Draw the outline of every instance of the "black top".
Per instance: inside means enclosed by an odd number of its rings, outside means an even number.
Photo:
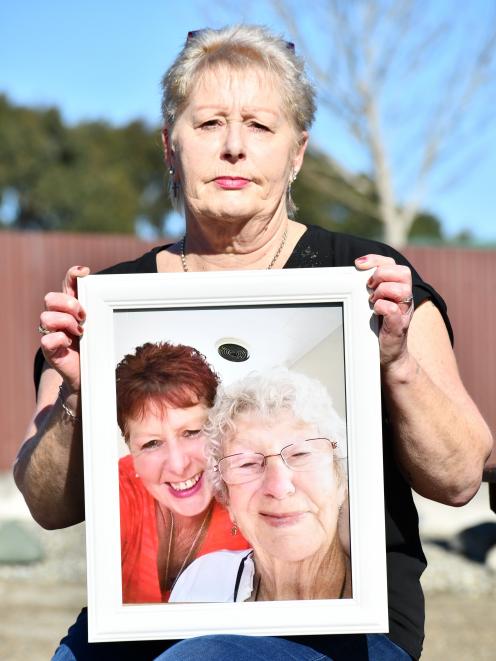
[[[393,431],[388,421],[387,410],[383,409],[384,488],[385,496],[385,519],[388,587],[389,635],[392,640],[416,659],[420,656],[424,634],[424,601],[419,578],[426,567],[426,560],[421,547],[418,529],[418,517],[410,488],[401,475],[393,456]],[[296,245],[284,268],[333,267],[352,266],[356,258],[371,253],[392,256],[397,263],[409,266],[412,272],[414,301],[416,306],[429,299],[437,306],[443,318],[452,341],[453,336],[444,301],[432,287],[423,281],[406,259],[394,249],[380,242],[327,231],[315,226],[309,226]],[[106,274],[151,273],[157,272],[156,255],[168,246],[160,246],[154,248],[136,260],[120,263],[101,272]],[[299,641],[325,653],[327,636],[297,637],[287,637],[293,640]],[[37,388],[43,364],[43,357],[40,350],[35,358],[35,383]]]

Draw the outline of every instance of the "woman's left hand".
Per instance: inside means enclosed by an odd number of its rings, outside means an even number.
[[[381,364],[384,369],[400,363],[408,357],[407,334],[414,308],[413,300],[411,271],[407,266],[399,265],[390,257],[372,254],[355,259],[356,268],[360,270],[376,268],[366,284],[370,292],[370,302],[374,311],[381,319],[379,338]]]
[[[423,496],[449,505],[465,504],[477,491],[480,485],[483,464],[491,450],[492,440],[489,430],[461,381],[445,324],[437,308],[429,300],[418,306],[414,316],[411,270],[394,262],[393,258],[372,254],[356,259],[355,264],[360,271],[375,268],[367,283],[374,312],[379,315],[381,322],[379,336],[382,383],[391,422],[396,429],[395,440],[396,458],[411,486]]]

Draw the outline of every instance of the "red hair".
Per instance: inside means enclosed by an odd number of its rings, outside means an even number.
[[[182,345],[175,345],[165,342],[146,343],[136,348],[135,353],[128,354],[117,364],[116,372],[117,420],[123,436],[127,439],[127,420],[132,419],[141,419],[152,404],[163,411],[166,407],[179,408],[186,408],[203,402],[210,409],[213,405],[219,382],[219,378],[207,362],[205,357],[193,347]]]

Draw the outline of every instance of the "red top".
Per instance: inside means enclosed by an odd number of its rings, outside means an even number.
[[[158,539],[156,521],[155,499],[149,494],[136,474],[131,456],[127,455],[119,461],[120,507],[122,580],[122,591],[123,603],[155,603],[163,601],[160,588],[157,563],[158,549]],[[227,512],[219,503],[215,502],[207,532],[194,558],[218,550],[241,550],[251,548],[241,534],[233,536],[231,532],[232,523]]]

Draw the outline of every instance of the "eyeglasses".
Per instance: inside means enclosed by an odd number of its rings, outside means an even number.
[[[186,42],[188,42],[193,39],[194,39],[198,36],[203,32],[206,30],[204,29],[200,29],[198,30],[192,30],[188,32]],[[295,52],[295,45],[293,42],[289,41],[284,41],[284,43],[288,49],[289,50],[293,52]]]
[[[266,471],[267,458],[280,456],[285,465],[290,469],[296,472],[303,471],[310,471],[316,468],[332,464],[333,450],[337,447],[337,443],[326,438],[312,438],[288,445],[282,448],[279,453],[267,455],[255,452],[243,452],[223,457],[213,469],[219,472],[225,483],[229,485],[236,485],[246,483],[256,479]]]

